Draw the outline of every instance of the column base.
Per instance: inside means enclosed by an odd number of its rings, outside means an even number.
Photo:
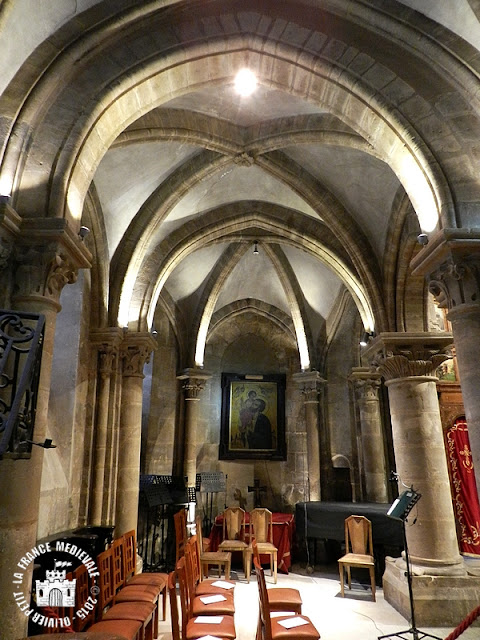
[[[413,575],[412,580],[412,587],[416,627],[456,627],[471,611],[477,607],[480,600],[480,577],[465,575],[461,576],[435,575]],[[407,577],[404,569],[395,564],[395,559],[387,558],[385,570],[383,577],[383,590],[385,600],[410,622],[411,618],[410,600]],[[480,619],[477,619],[473,626],[480,626]]]

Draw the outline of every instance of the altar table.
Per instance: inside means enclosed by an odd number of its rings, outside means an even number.
[[[272,514],[273,526],[273,544],[277,547],[278,571],[283,573],[287,573],[291,565],[291,550],[295,529],[295,520],[293,514],[275,512]],[[217,551],[220,543],[223,539],[223,513],[216,518],[210,534],[210,551]],[[247,511],[246,516],[246,533],[248,536],[249,514]]]

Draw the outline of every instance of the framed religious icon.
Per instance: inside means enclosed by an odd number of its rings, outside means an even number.
[[[219,458],[223,460],[230,459],[261,459],[286,460],[285,421],[285,375],[279,374],[265,375],[222,373],[222,402]]]

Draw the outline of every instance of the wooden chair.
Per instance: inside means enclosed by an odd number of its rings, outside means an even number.
[[[191,609],[189,599],[187,577],[185,571],[185,558],[180,558],[176,568],[176,576],[178,580],[180,596],[182,627],[182,639],[199,638],[203,637],[207,635],[219,636],[227,638],[235,638],[236,635],[233,615],[221,615],[222,620],[220,625],[205,623],[200,624],[195,622],[196,617],[191,614]],[[207,618],[211,616],[202,616],[202,618]]]
[[[223,539],[218,548],[220,551],[229,552],[241,552],[244,572],[246,573],[246,553],[248,546],[245,540],[245,511],[239,507],[228,507],[223,514]]]
[[[235,637],[235,630],[233,618],[230,616],[225,617],[220,624],[204,623],[200,624],[195,622],[195,618],[188,620],[183,631],[181,637],[180,632],[180,625],[176,585],[176,574],[173,570],[168,577],[168,587],[171,615],[171,620],[172,636],[173,640],[196,640],[202,637],[209,636],[218,638],[221,640],[233,640]]]
[[[197,550],[200,562],[200,578],[202,581],[204,577],[208,578],[209,574],[209,567],[213,566],[217,567],[219,577],[221,577],[223,568],[227,581],[230,577],[231,561],[231,552],[225,551],[205,551],[203,548],[203,537],[201,531],[201,519],[198,515],[196,518],[196,528],[197,532],[196,536],[197,544]]]
[[[141,622],[130,620],[104,620],[93,624],[88,630],[86,635],[91,634],[92,639],[94,637],[93,633],[104,634],[116,634],[124,640],[142,640],[142,631],[143,627]]]
[[[195,595],[202,595],[223,593],[227,590],[233,593],[235,583],[224,578],[221,582],[222,582],[223,589],[217,585],[219,581],[217,578],[213,579],[206,578],[202,580],[201,571],[202,573],[199,551],[199,545],[197,542],[196,536],[192,536],[188,541],[186,546],[190,548],[192,563],[192,573],[194,577]]]
[[[297,589],[284,587],[273,587],[266,590],[267,595],[269,610],[277,612],[282,611],[291,611],[297,614],[301,614],[302,606],[302,601],[300,593]],[[251,542],[253,552],[254,566],[261,567],[258,547],[254,538]]]
[[[119,543],[115,541],[111,544],[114,556],[117,552],[117,543],[122,556],[123,568],[124,586],[147,585],[157,587],[162,597],[162,608],[163,620],[166,619],[167,586],[168,574],[161,572],[152,572],[136,573],[136,558],[137,552],[135,531],[131,530],[122,536]]]
[[[98,584],[99,591],[98,598],[97,618],[99,622],[112,622],[111,629],[122,634],[124,623],[133,621],[141,623],[141,630],[138,636],[140,640],[154,640],[158,634],[158,610],[157,605],[154,601],[142,600],[142,594],[138,593],[139,599],[115,603],[116,596],[112,550],[111,548],[97,555],[97,565],[99,573]],[[89,591],[88,581],[82,579],[83,583]],[[113,621],[118,624],[114,630]]]
[[[275,617],[271,617],[271,611],[268,600],[265,578],[263,569],[256,563],[254,564],[259,592],[259,607],[260,611],[259,624],[259,629],[257,632],[257,637],[267,640],[319,640],[320,634],[307,616],[301,615],[290,615]],[[295,622],[302,621],[300,625],[292,628],[286,627],[280,623],[292,620]]]
[[[259,554],[267,554],[270,558],[270,566],[271,574],[274,578],[274,583],[277,583],[277,555],[278,551],[273,542],[273,515],[268,509],[262,508],[255,508],[250,513],[249,531],[250,535],[250,541],[255,538],[258,548]],[[246,551],[246,578],[249,582],[251,569],[252,555],[252,548],[251,541]]]
[[[365,568],[369,570],[373,602],[376,602],[375,585],[375,566],[374,562],[371,521],[364,516],[352,515],[345,520],[345,555],[338,560],[339,566],[341,590],[341,596],[344,597],[344,571],[347,570],[348,586],[351,590],[351,567]]]
[[[186,529],[187,521],[186,511],[184,507],[182,509],[174,514],[175,542],[176,540],[176,555],[175,562],[179,561],[179,558],[183,556],[185,546],[188,538],[187,535],[187,527]]]
[[[177,569],[179,584],[184,578],[186,590],[188,613],[189,617],[203,615],[234,615],[235,611],[233,593],[227,590],[217,589],[216,593],[196,595],[192,563],[191,545],[187,544],[184,557],[180,559],[177,565]],[[216,597],[221,596],[222,600],[217,602],[207,602],[212,596]]]

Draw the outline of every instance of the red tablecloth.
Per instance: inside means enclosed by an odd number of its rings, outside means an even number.
[[[291,549],[295,528],[294,514],[281,513],[275,512],[273,515],[273,542],[278,550],[277,559],[278,557],[278,571],[287,573],[291,565]],[[210,534],[210,545],[209,550],[214,551],[218,551],[218,546],[223,539],[223,514],[216,517],[215,521]],[[249,524],[249,514],[247,511],[246,516],[246,523]],[[247,527],[247,535],[248,533],[248,525]]]

